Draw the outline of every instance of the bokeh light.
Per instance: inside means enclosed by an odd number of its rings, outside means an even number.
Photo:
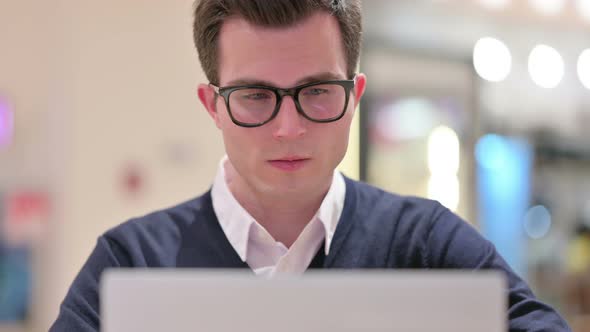
[[[549,46],[540,44],[536,46],[530,53],[528,61],[528,67],[531,78],[538,86],[549,89],[554,88],[559,84],[563,77],[564,73],[564,63],[563,59],[557,50]]]
[[[590,89],[590,49],[585,49],[580,55],[578,59],[577,65],[577,69],[578,77],[585,88]]]
[[[506,157],[509,153],[510,148],[504,138],[495,134],[487,134],[478,141],[475,148],[475,154],[477,162],[483,167],[490,170],[503,170],[506,163]]]
[[[479,3],[484,7],[488,9],[496,10],[500,10],[505,8],[509,5],[510,1],[508,0],[478,0]]]
[[[504,80],[510,74],[512,63],[512,58],[509,48],[501,41],[491,37],[486,37],[478,40],[474,46],[473,55],[473,60],[475,69],[479,76],[486,80],[493,82],[499,82]]]
[[[444,126],[438,126],[430,134],[428,140],[428,165],[431,175],[428,182],[428,197],[438,201],[452,211],[456,210],[458,206],[460,197],[460,192],[458,174],[460,159],[460,145],[457,133],[451,128]]]
[[[428,139],[428,165],[429,169],[432,174],[457,174],[459,166],[460,156],[460,145],[457,133],[451,128],[444,126],[439,126],[432,131]]]
[[[7,101],[0,96],[0,149],[7,147],[12,143],[13,131],[14,125],[13,112],[9,105]]]
[[[547,235],[551,227],[551,216],[549,211],[546,207],[541,205],[537,205],[529,209],[526,214],[524,220],[524,226],[525,232],[529,237],[534,239],[538,239],[542,238]]]
[[[564,9],[565,5],[565,0],[529,0],[530,4],[535,10],[544,15],[551,16],[557,15]]]
[[[588,0],[577,0],[576,3],[576,8],[580,16],[587,21],[590,22],[590,1]]]

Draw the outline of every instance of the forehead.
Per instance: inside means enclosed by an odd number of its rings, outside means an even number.
[[[230,82],[238,80],[254,80],[272,82],[274,86],[289,87],[297,83],[304,77],[314,76],[320,74],[330,73],[342,79],[346,77],[346,63],[340,30],[336,19],[327,13],[319,12],[297,24],[289,27],[271,28],[254,25],[239,17],[231,17],[223,23],[219,37],[219,56],[218,60],[220,83],[223,86]]]

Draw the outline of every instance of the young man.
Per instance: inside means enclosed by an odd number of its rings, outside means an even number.
[[[227,155],[221,162],[211,190],[189,202],[124,223],[101,236],[95,249],[75,280],[62,305],[59,316],[51,331],[95,331],[99,329],[98,284],[103,269],[114,267],[164,267],[249,268],[259,275],[268,277],[281,273],[302,273],[308,268],[440,268],[499,269],[506,273],[509,283],[509,302],[508,317],[511,331],[570,331],[566,323],[553,309],[535,299],[528,287],[506,264],[491,245],[466,223],[436,202],[397,196],[346,178],[335,170],[346,151],[351,120],[365,88],[366,76],[355,72],[360,51],[361,17],[359,0],[201,0],[196,7],[194,29],[196,43],[201,63],[210,83],[199,85],[198,96],[223,136]]]

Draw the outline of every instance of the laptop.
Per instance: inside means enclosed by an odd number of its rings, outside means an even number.
[[[148,269],[114,269],[104,272],[101,284],[101,331],[106,332],[125,332],[132,331],[155,332],[169,331],[182,332],[195,331],[218,332],[298,332],[307,331],[330,332],[354,331],[453,332],[499,332],[507,330],[507,295],[505,278],[498,272],[407,270],[349,270],[309,272],[302,276],[289,276],[267,279],[255,276],[251,271],[236,270]]]

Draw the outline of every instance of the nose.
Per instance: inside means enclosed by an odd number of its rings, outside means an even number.
[[[285,96],[282,101],[279,111],[275,118],[270,122],[273,126],[273,137],[280,140],[293,139],[303,136],[306,132],[307,128],[306,129],[307,121],[303,116],[299,114],[296,108],[294,100],[291,96]]]

